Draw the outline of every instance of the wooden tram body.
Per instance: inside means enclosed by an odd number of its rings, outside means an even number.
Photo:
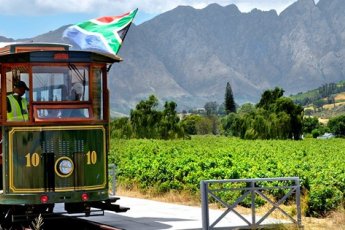
[[[1,100],[0,115],[2,146],[2,167],[0,199],[0,219],[8,218],[9,212],[13,220],[16,215],[22,215],[27,216],[36,214],[52,213],[54,204],[63,202],[67,213],[85,213],[89,216],[92,207],[119,212],[128,210],[112,203],[115,199],[109,197],[108,190],[108,168],[109,132],[109,95],[107,87],[107,71],[110,64],[122,60],[116,56],[108,56],[94,52],[69,50],[69,45],[59,44],[29,44],[13,44],[0,48]],[[7,98],[17,81],[24,81],[29,88],[24,95],[28,102],[28,119],[24,121],[10,121],[7,115],[8,105]]]

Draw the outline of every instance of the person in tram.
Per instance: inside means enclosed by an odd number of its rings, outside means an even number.
[[[29,120],[28,109],[28,103],[26,99],[22,97],[25,93],[25,92],[29,90],[25,82],[21,81],[19,81],[14,84],[13,92],[7,96],[7,121],[27,121]],[[1,191],[3,187],[2,168],[2,152],[0,155],[0,189]],[[2,141],[2,140],[1,140],[0,145],[1,147]]]
[[[21,81],[19,81],[14,84],[13,93],[8,95],[7,98],[7,121],[27,121],[29,120],[28,109],[28,104],[27,100],[23,97],[22,97],[25,93],[25,92],[29,90],[25,82]]]
[[[71,89],[71,95],[70,97],[72,101],[82,101],[83,99],[84,86],[81,83],[77,82],[75,83],[74,83]],[[70,117],[77,117],[81,118],[85,117],[81,109],[73,109],[69,115],[67,116]]]
[[[78,82],[77,82],[75,83],[74,83],[71,89],[71,100],[74,101],[78,101],[82,100],[82,96],[84,89],[82,88],[84,88],[82,84]]]

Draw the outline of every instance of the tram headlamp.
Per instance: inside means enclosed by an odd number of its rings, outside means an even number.
[[[55,165],[55,169],[57,174],[61,177],[67,177],[73,173],[74,167],[73,161],[69,158],[67,157],[63,157],[59,159],[58,159]]]

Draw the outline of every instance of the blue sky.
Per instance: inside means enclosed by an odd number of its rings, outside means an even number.
[[[73,24],[102,16],[111,15],[120,15],[129,11],[140,8],[134,21],[137,25],[152,18],[157,15],[170,10],[180,5],[188,5],[200,9],[212,3],[217,3],[223,6],[231,4],[235,4],[243,12],[248,12],[255,8],[266,10],[275,9],[278,13],[297,0],[202,0],[176,0],[172,1],[152,0],[60,0],[0,0],[1,9],[0,14],[0,36],[17,39],[22,38],[30,38],[59,28],[64,25]]]

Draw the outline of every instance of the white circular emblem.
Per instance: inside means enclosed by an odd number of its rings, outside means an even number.
[[[55,170],[58,176],[62,177],[66,177],[70,176],[73,172],[74,168],[74,164],[72,160],[68,157],[62,157],[58,159],[55,164]]]

